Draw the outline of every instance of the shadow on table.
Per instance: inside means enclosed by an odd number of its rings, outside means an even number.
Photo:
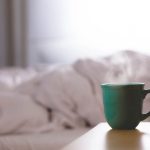
[[[142,150],[143,148],[142,142],[142,138],[144,134],[145,133],[143,133],[138,130],[127,130],[129,131],[123,130],[112,130],[114,129],[107,131],[105,142],[106,140],[105,146],[106,150]]]

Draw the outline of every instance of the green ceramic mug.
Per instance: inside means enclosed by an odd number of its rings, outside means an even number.
[[[146,114],[142,114],[142,112],[143,100],[148,93],[150,93],[150,89],[146,90],[144,90],[144,83],[135,83],[119,84],[115,84],[107,83],[101,85],[103,96],[104,111],[106,119],[109,125],[114,129],[135,129],[140,122],[141,121],[145,119],[149,116],[150,116],[150,112],[149,112]]]

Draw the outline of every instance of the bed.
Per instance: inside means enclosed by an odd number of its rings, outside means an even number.
[[[122,52],[106,57],[93,60],[94,59],[82,59],[78,60],[72,64],[62,65],[41,66],[29,68],[2,68],[0,71],[0,149],[5,150],[58,150],[60,149],[73,140],[86,132],[91,128],[101,122],[105,121],[105,118],[103,114],[103,108],[101,91],[99,85],[100,84],[106,82],[146,82],[146,87],[144,88],[150,87],[150,77],[148,73],[150,69],[149,63],[150,57],[133,51],[122,51]],[[149,111],[150,101],[149,95],[147,96],[143,108],[143,112]],[[149,117],[148,119],[145,121],[149,121]]]

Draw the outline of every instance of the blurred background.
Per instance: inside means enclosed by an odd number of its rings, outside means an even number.
[[[143,53],[150,54],[150,23],[149,16],[150,12],[148,0],[140,1],[142,0],[127,0],[125,1],[117,0],[48,0],[0,0],[0,67],[11,66],[33,66],[41,64],[64,63],[71,63],[77,59],[87,57],[94,58],[108,55],[120,50],[130,50],[139,51]]]

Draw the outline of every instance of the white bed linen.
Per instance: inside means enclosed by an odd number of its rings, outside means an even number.
[[[12,128],[10,133],[23,133],[26,131],[34,132],[51,131],[66,127],[75,128],[85,127],[87,125],[95,126],[99,122],[104,121],[103,109],[102,104],[102,96],[99,84],[105,82],[145,82],[149,86],[150,77],[147,71],[150,70],[148,63],[150,57],[133,52],[126,51],[128,52],[123,52],[110,57],[102,58],[99,60],[95,60],[87,59],[78,61],[73,64],[67,65],[62,65],[48,68],[39,72],[30,70],[12,70],[0,72],[0,77],[4,80],[0,80],[3,84],[2,85],[6,82],[11,91],[17,94],[22,95],[27,95],[31,101],[31,105],[39,106],[41,109],[50,110],[49,112],[43,113],[43,115],[38,115],[38,119],[43,118],[49,113],[49,117],[47,122],[43,124],[35,130],[35,125],[33,129],[33,121],[30,115],[35,110],[28,109],[29,101],[24,101],[24,105],[20,102],[21,106],[26,110],[19,114],[19,123],[16,119],[14,131]],[[2,118],[7,118],[11,121],[13,113],[7,113],[8,107],[4,107],[9,105],[9,96],[7,100],[7,105],[1,106],[4,113],[2,114],[7,114]],[[144,112],[149,111],[150,102],[148,97],[148,99],[144,101]],[[0,129],[0,133],[9,133],[6,128],[5,132],[3,127],[8,127],[0,123]],[[18,105],[11,105],[12,112],[16,112]],[[11,74],[11,77],[8,83],[4,79],[5,76],[8,79]],[[18,101],[24,99],[18,96]],[[23,117],[26,116],[25,123]],[[19,84],[18,79],[22,80]],[[19,126],[23,124],[23,128]],[[134,71],[138,69],[137,73]],[[25,115],[26,111],[28,114]],[[19,128],[16,129],[17,125]],[[19,104],[17,101],[16,104]],[[35,116],[37,115],[35,112]],[[23,115],[21,118],[21,114]]]
[[[62,130],[53,132],[37,134],[22,134],[6,135],[0,136],[0,150],[59,150],[72,141],[83,134],[89,130],[89,128],[79,128],[81,129]]]
[[[0,135],[0,150],[57,150],[71,141],[83,133],[81,129],[59,131],[60,128],[57,126],[64,127],[69,126],[73,128],[80,128],[85,125],[87,125],[83,123],[89,123],[94,126],[98,122],[103,121],[102,104],[98,104],[94,102],[102,101],[100,88],[98,84],[105,82],[145,82],[147,87],[150,87],[150,77],[148,72],[150,69],[149,61],[150,57],[135,53],[126,52],[121,54],[109,57],[99,60],[91,60],[87,59],[78,61],[69,67],[67,66],[61,67],[55,67],[52,69],[47,69],[38,73],[33,69],[33,71],[20,70],[12,71],[0,71],[0,90],[9,92],[9,91],[17,93],[21,96],[22,94],[33,99],[32,104],[38,105],[47,109],[51,109],[51,118],[44,128],[45,129],[41,131],[50,131],[52,132],[38,134],[41,129],[37,131],[37,134],[29,134],[15,135],[19,132],[16,130],[9,135]],[[145,102],[143,111],[149,111],[150,101],[149,95],[144,102]],[[27,117],[27,121],[30,121],[31,116],[23,114]],[[19,133],[24,133],[23,128],[20,128]],[[33,113],[28,108],[26,113]],[[43,118],[38,115],[38,119]],[[16,129],[17,122],[14,123]],[[32,128],[31,132],[36,131]],[[7,129],[4,133],[8,133]],[[10,117],[10,112],[7,116]],[[30,129],[29,126],[25,129]],[[22,106],[26,107],[28,104]],[[11,125],[7,123],[8,127]],[[23,124],[28,125],[30,124]]]

